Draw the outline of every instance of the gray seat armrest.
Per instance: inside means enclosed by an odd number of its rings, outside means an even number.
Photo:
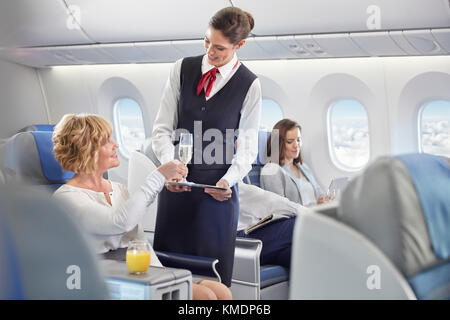
[[[315,211],[316,212],[335,219],[338,219],[337,213],[338,209],[338,203],[336,202],[333,202],[329,203],[323,204],[312,206],[314,207],[308,207],[311,209]]]
[[[0,184],[4,184],[6,183],[6,179],[1,169],[0,172]]]
[[[154,251],[163,265],[169,267],[173,268],[186,269],[190,270],[193,274],[197,275],[217,279],[220,283],[221,279],[219,274],[217,271],[216,266],[219,261],[214,258],[204,257],[178,253],[170,252],[158,251]]]
[[[262,241],[254,239],[241,238],[237,237],[236,240],[234,265],[233,270],[233,274],[232,278],[234,282],[243,282],[248,283],[259,284],[260,280],[260,256],[262,248]]]
[[[364,236],[352,228],[336,220],[323,215],[313,212],[302,215],[301,219],[297,220],[294,230],[290,282],[290,299],[416,299],[414,293],[406,280],[386,256],[370,241]]]

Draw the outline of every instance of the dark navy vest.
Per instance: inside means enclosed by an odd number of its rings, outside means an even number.
[[[203,56],[183,58],[180,77],[181,88],[178,109],[178,118],[177,137],[181,129],[189,131],[194,137],[194,151],[189,170],[222,169],[228,169],[234,154],[234,143],[237,133],[243,104],[248,91],[256,77],[249,69],[242,64],[228,82],[212,97],[206,102],[204,89],[197,97],[196,93],[198,84],[202,75],[201,69]]]

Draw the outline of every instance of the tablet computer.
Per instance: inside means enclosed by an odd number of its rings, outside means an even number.
[[[221,190],[226,190],[228,189],[212,185],[203,184],[199,184],[192,182],[167,182],[168,185],[180,186],[184,186],[198,188],[209,188]]]
[[[328,189],[328,193],[332,194],[337,200],[339,200],[343,190],[344,190],[346,186],[349,179],[348,177],[342,177],[340,178],[333,178],[331,182]]]

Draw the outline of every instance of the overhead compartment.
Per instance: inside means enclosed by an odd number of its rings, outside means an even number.
[[[127,63],[134,62],[132,63],[149,62],[149,56],[142,50],[136,47],[134,43],[119,43],[117,44],[101,44],[101,49],[112,57],[113,57],[114,63]]]
[[[243,47],[238,52],[238,56],[242,60],[300,59],[380,56],[433,55],[445,55],[449,54],[450,29],[384,31],[347,34],[293,35],[271,37],[249,37]],[[21,48],[0,48],[0,58],[33,67],[43,67],[57,65],[102,64],[121,63],[161,63],[172,62],[184,57],[205,54],[204,42],[201,38],[194,40],[162,41],[127,43],[41,47]]]
[[[296,41],[295,36],[291,35],[289,36],[277,36],[277,39],[279,43],[292,53],[292,55],[296,56],[298,58],[310,58],[314,57],[311,53],[310,51],[306,50],[304,46],[298,42]]]
[[[301,34],[361,32],[380,30],[380,31],[393,30],[442,28],[450,26],[450,5],[448,0],[347,0],[343,1],[329,0],[316,0],[306,1],[284,0],[271,1],[251,0],[233,0],[234,5],[248,11],[254,16],[255,24],[253,34],[259,36],[278,35]]]
[[[443,49],[439,43],[436,40],[431,33],[431,30],[404,30],[403,33],[413,47],[421,53],[425,55],[435,55],[446,54],[447,50]]]
[[[437,29],[431,30],[433,36],[436,40],[441,46],[443,48],[448,52],[446,53],[450,53],[450,28],[446,29]]]
[[[182,52],[183,56],[196,56],[205,54],[205,51],[204,40],[200,40],[198,39],[199,40],[182,41],[184,40],[176,41],[172,41],[172,46],[174,46],[177,50],[178,51]]]
[[[158,41],[154,42],[149,42],[135,43],[135,47],[144,52],[147,56],[147,62],[171,62],[184,57],[183,52],[179,50],[174,46],[173,46],[171,41]]]
[[[52,65],[62,64],[61,60],[55,57],[51,56],[48,52],[47,48],[20,48],[14,49],[10,48],[6,49],[0,49],[0,57],[3,59],[20,64],[28,66],[37,68],[46,66],[50,61]]]
[[[59,65],[101,64],[115,63],[115,59],[98,45],[81,45],[79,46],[65,46],[53,47],[27,48],[7,49],[0,51],[0,56],[8,60],[21,64],[34,67],[43,67]]]
[[[354,33],[350,33],[351,39],[361,48],[368,53],[373,56],[399,56],[406,55],[405,51],[402,50],[389,35],[387,31],[381,32],[374,32]]]
[[[261,37],[255,38],[256,43],[266,52],[274,59],[298,58],[298,56],[292,51],[288,49],[284,46],[278,41],[277,37],[273,36],[269,37]]]
[[[52,55],[65,62],[61,64],[97,64],[114,63],[115,61],[113,57],[109,54],[99,45],[81,45],[79,46],[66,46],[60,47],[48,48],[48,52]],[[46,64],[51,66],[51,63]]]
[[[206,29],[211,15],[220,9],[230,5],[229,1],[223,0],[212,1],[208,0],[185,1],[175,0],[153,1],[143,0],[65,0],[68,5],[79,7],[81,12],[81,25],[88,35],[96,42],[104,43],[117,42],[128,42],[174,40],[203,38]]]
[[[421,54],[417,49],[412,46],[405,36],[402,31],[389,31],[389,35],[390,37],[397,45],[399,47],[405,52],[409,55],[419,55]]]
[[[245,45],[238,50],[238,55],[240,59],[245,60],[253,60],[270,59],[270,54],[261,47],[256,41],[254,37],[250,37],[246,39],[246,41]]]
[[[304,48],[311,53],[312,57],[319,58],[333,57],[332,56],[332,55],[324,50],[318,43],[314,40],[312,35],[295,35],[294,37],[295,41],[301,45]]]
[[[170,0],[160,1],[128,0],[4,0],[0,2],[0,47],[26,47],[110,43],[118,43],[185,40],[202,38],[212,15],[221,8],[230,6],[230,0],[200,0],[192,1]],[[233,4],[250,12],[255,17],[255,27],[251,33],[255,36],[275,36],[365,32],[380,31],[393,31],[450,28],[450,4],[448,0],[348,0],[344,1],[326,0],[297,1],[293,0],[262,1],[258,0],[233,0]],[[272,47],[265,47],[270,51]],[[271,45],[268,39],[266,44]]]
[[[4,0],[0,2],[0,47],[7,47],[11,48],[33,46],[49,46],[73,44],[83,44],[92,43],[92,40],[85,35],[76,20],[76,12],[70,12],[62,0],[40,0],[36,1],[24,0]]]
[[[313,35],[312,37],[314,41],[318,44],[324,53],[330,56],[335,57],[341,57],[364,56],[369,56],[371,55],[364,51],[354,42],[353,42],[348,33],[342,34],[333,34]]]

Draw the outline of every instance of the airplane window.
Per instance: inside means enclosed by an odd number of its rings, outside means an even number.
[[[424,105],[419,112],[419,145],[421,148],[421,152],[450,157],[450,100],[434,100]]]
[[[283,114],[281,109],[279,105],[274,101],[270,99],[262,99],[261,121],[260,122],[260,130],[271,131],[273,127],[278,121],[283,119]]]
[[[328,138],[331,158],[335,165],[341,169],[348,171],[354,171],[362,168],[368,162],[370,149],[369,140],[368,115],[363,105],[354,99],[342,99],[332,104],[328,111]]]
[[[128,98],[123,98],[116,101],[114,108],[114,119],[117,141],[119,145],[119,149],[124,157],[129,158],[130,152],[140,149],[145,140],[145,134],[143,117],[141,108],[135,100]]]

